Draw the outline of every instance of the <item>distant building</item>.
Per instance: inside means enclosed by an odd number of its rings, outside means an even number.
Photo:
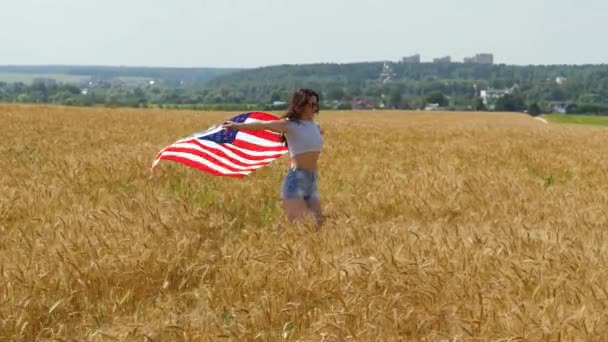
[[[568,107],[574,102],[568,101],[551,101],[547,103],[548,110],[552,113],[562,114],[566,114]]]
[[[464,63],[473,64],[493,64],[494,58],[493,59],[493,54],[487,53],[480,53],[482,54],[478,54],[473,57],[465,57],[464,59]]]
[[[496,100],[505,95],[513,93],[517,86],[513,86],[512,88],[502,89],[494,89],[490,88],[485,90],[480,90],[480,97],[485,106],[490,109],[494,108]]]
[[[447,56],[439,58],[434,58],[433,61],[433,63],[438,64],[447,64],[451,63],[451,58],[450,56]]]
[[[366,98],[353,98],[351,102],[351,106],[353,110],[362,109],[373,109],[374,107],[373,102]]]
[[[425,106],[424,110],[427,111],[435,111],[440,110],[440,107],[438,103],[427,103]]]
[[[566,78],[562,76],[558,76],[557,78],[556,76],[555,82],[559,85],[561,85],[565,83],[567,79]]]
[[[421,62],[421,58],[420,54],[418,54],[414,55],[405,57],[402,58],[402,63],[413,64],[418,64]]]

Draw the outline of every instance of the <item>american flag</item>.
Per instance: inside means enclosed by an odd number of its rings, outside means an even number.
[[[267,130],[226,130],[219,125],[210,128],[206,131],[193,134],[170,145],[161,150],[154,161],[151,169],[153,173],[161,160],[170,160],[193,167],[217,176],[225,176],[241,178],[266,165],[288,152],[287,147],[282,143],[280,134]],[[232,117],[228,120],[238,123],[243,123],[278,120],[278,118],[270,114],[261,112],[249,112]]]

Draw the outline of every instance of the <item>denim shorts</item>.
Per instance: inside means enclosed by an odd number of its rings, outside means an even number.
[[[317,173],[314,171],[290,168],[283,181],[281,192],[281,197],[284,199],[302,199],[306,201],[318,200],[319,196],[317,188]]]

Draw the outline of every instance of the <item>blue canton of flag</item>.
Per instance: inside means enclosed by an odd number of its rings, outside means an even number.
[[[211,130],[211,132],[204,133],[196,138],[201,139],[212,141],[220,144],[227,144],[232,143],[235,139],[237,135],[238,131],[236,130],[227,130],[216,127],[215,129]],[[229,120],[238,123],[242,123],[246,121],[250,117],[251,113],[246,113],[234,117]],[[213,132],[217,130],[217,132]]]

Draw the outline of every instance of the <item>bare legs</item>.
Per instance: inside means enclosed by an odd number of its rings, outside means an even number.
[[[288,218],[291,222],[296,221],[301,221],[309,219],[313,219],[316,225],[317,229],[319,229],[323,222],[323,217],[321,208],[319,200],[314,199],[309,201],[306,201],[302,199],[283,199],[283,206]]]
[[[281,196],[283,199],[283,206],[286,214],[290,222],[299,221],[308,221],[312,219],[318,230],[322,224],[323,217],[317,190],[317,176],[315,171],[310,171],[291,168],[288,172],[283,182],[281,190]]]
[[[324,222],[324,218],[320,202],[318,199],[311,199],[308,203],[308,208],[312,213],[313,214],[318,230]]]

